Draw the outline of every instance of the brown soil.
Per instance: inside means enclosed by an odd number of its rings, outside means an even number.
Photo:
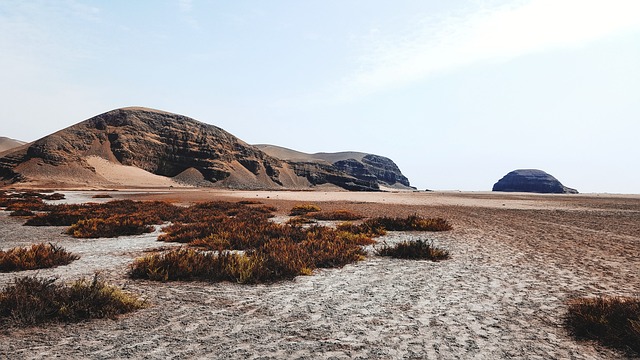
[[[339,269],[322,270],[293,280],[269,285],[250,286],[227,283],[162,283],[128,280],[125,275],[128,263],[147,250],[168,244],[155,242],[156,234],[110,239],[77,240],[61,234],[62,228],[22,227],[20,220],[0,212],[0,247],[5,248],[52,240],[83,257],[70,265],[52,269],[0,275],[0,286],[20,275],[58,276],[63,280],[73,280],[100,270],[107,279],[149,299],[153,306],[115,320],[99,320],[67,325],[48,325],[40,328],[8,329],[0,333],[0,357],[15,358],[257,358],[485,358],[533,358],[613,359],[625,356],[591,342],[575,342],[561,325],[568,298],[601,295],[637,296],[640,285],[640,196],[542,196],[517,194],[449,193],[246,192],[175,190],[153,193],[110,192],[116,198],[165,199],[183,203],[215,199],[256,199],[277,207],[283,215],[295,204],[316,203],[324,210],[348,209],[366,215],[422,215],[447,217],[455,230],[441,233],[392,233],[378,240],[391,243],[412,238],[430,239],[452,253],[452,259],[440,262],[401,260],[372,256],[362,262]],[[91,192],[67,193],[69,201],[93,201]]]

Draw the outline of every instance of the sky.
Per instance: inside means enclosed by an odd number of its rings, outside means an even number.
[[[488,191],[503,176],[514,169],[537,168],[550,173],[567,186],[589,193],[640,193],[640,2],[635,0],[447,0],[406,0],[210,1],[188,0],[162,1],[0,0],[0,135],[29,142],[109,110],[130,106],[143,106],[177,113],[220,127],[251,144],[273,144],[307,152],[362,151],[392,158],[417,189]]]

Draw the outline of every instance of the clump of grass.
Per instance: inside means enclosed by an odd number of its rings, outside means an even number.
[[[388,231],[447,231],[452,229],[451,225],[444,219],[440,218],[424,218],[417,215],[412,215],[405,218],[389,217],[379,217],[366,220],[364,224],[372,228],[382,227]]]
[[[65,195],[60,193],[52,193],[54,194],[45,195],[41,197],[42,199],[47,200],[61,200],[65,199]]]
[[[307,217],[303,216],[296,216],[292,217],[286,221],[286,225],[293,226],[299,226],[308,224],[312,224],[316,223],[316,221]]]
[[[295,205],[291,210],[289,215],[292,216],[297,216],[306,214],[314,212],[318,212],[321,211],[321,208],[314,204],[298,204],[300,205]]]
[[[348,222],[340,224],[336,227],[340,230],[351,232],[357,234],[366,234],[370,236],[382,236],[388,231],[447,231],[453,228],[445,219],[439,218],[424,218],[417,215],[411,215],[406,218],[388,217],[379,217],[368,219],[358,225]]]
[[[240,200],[242,201],[238,201],[237,204],[246,205],[255,205],[264,204],[260,201],[256,200]]]
[[[54,267],[68,264],[75,260],[79,259],[78,255],[69,252],[57,245],[51,243],[47,244],[42,243],[40,244],[35,244],[30,247],[18,247],[10,249],[6,251],[0,251],[0,272],[8,272],[37,269]]]
[[[349,221],[355,220],[359,220],[363,218],[363,216],[348,210],[337,210],[333,211],[321,211],[310,213],[305,216],[318,220]]]
[[[105,219],[99,218],[92,218],[84,220],[80,220],[76,223],[69,227],[66,233],[76,238],[95,238],[106,237],[110,238],[115,237],[133,235],[138,235],[153,232],[154,228],[149,225],[145,225],[144,221],[139,219],[133,218],[127,215],[115,215]]]
[[[234,281],[238,280],[239,276],[231,271],[234,269],[239,269],[246,260],[244,255],[234,253],[226,252],[217,253],[213,252],[206,252],[185,248],[181,248],[162,253],[157,253],[136,259],[129,269],[129,277],[136,279],[148,279],[158,281],[193,280],[214,281]]]
[[[92,198],[97,199],[113,198],[112,197],[112,196],[108,194],[95,194],[97,195],[93,195]]]
[[[106,283],[96,274],[92,280],[81,279],[69,285],[60,284],[54,279],[46,279],[34,277],[24,277],[16,278],[12,284],[8,285],[0,291],[0,323],[5,325],[22,326],[28,326],[51,322],[76,322],[88,319],[101,318],[114,318],[118,315],[134,311],[146,306],[145,302],[139,300],[135,297],[124,292],[118,288]]]
[[[434,246],[432,242],[420,239],[417,240],[405,241],[395,244],[394,246],[384,245],[376,249],[376,254],[382,256],[388,256],[396,258],[409,259],[422,259],[436,261],[444,260],[450,258],[449,252],[446,250],[440,249]]]
[[[640,353],[640,298],[620,297],[597,297],[593,298],[580,298],[570,301],[565,324],[569,330],[576,338],[597,340],[606,346],[630,352]]]
[[[28,217],[36,215],[31,211],[29,210],[20,209],[22,210],[18,210],[12,211],[9,215],[9,216],[16,217]]]
[[[338,267],[364,259],[365,253],[361,246],[374,242],[369,238],[343,233],[330,228],[316,226],[306,229],[273,224],[282,234],[290,231],[290,236],[278,236],[262,233],[260,242],[256,242],[243,253],[232,253],[224,249],[232,248],[232,244],[220,237],[210,237],[211,241],[218,241],[213,245],[203,238],[190,244],[215,249],[218,251],[203,251],[191,249],[178,249],[163,253],[152,254],[136,260],[131,266],[129,274],[133,278],[143,278],[162,281],[179,280],[233,281],[244,283],[265,283],[293,278],[299,275],[310,275],[315,268]],[[250,236],[258,237],[259,233]]]

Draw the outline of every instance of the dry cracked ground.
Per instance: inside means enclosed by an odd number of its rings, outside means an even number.
[[[166,244],[155,241],[157,234],[111,239],[76,240],[62,234],[62,227],[23,227],[20,220],[0,213],[0,245],[2,249],[49,240],[81,255],[81,260],[55,269],[0,274],[0,286],[19,275],[59,276],[64,282],[101,271],[109,281],[146,298],[152,306],[114,320],[96,320],[74,324],[51,325],[22,329],[6,329],[0,333],[0,358],[48,359],[56,357],[68,359],[105,358],[162,359],[206,358],[379,359],[417,358],[425,359],[625,359],[625,355],[591,342],[573,340],[562,326],[567,300],[580,296],[613,295],[637,296],[640,285],[640,197],[528,196],[481,194],[369,194],[355,200],[339,193],[325,203],[314,194],[294,194],[298,200],[258,193],[243,196],[259,197],[286,212],[294,202],[312,200],[324,208],[348,208],[369,215],[405,215],[414,213],[445,217],[453,223],[454,230],[442,233],[395,232],[377,240],[389,243],[415,238],[428,239],[451,252],[452,259],[440,262],[397,260],[370,255],[366,260],[338,269],[323,270],[293,280],[266,285],[188,282],[163,283],[127,280],[126,269],[135,257]],[[87,193],[66,193],[72,199],[91,198]],[[197,199],[218,196],[208,193]]]

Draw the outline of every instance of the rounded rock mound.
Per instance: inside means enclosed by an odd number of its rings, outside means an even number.
[[[510,172],[497,182],[493,187],[492,191],[507,192],[551,193],[564,194],[578,194],[577,190],[565,186],[553,176],[541,170],[533,169],[518,169]]]

